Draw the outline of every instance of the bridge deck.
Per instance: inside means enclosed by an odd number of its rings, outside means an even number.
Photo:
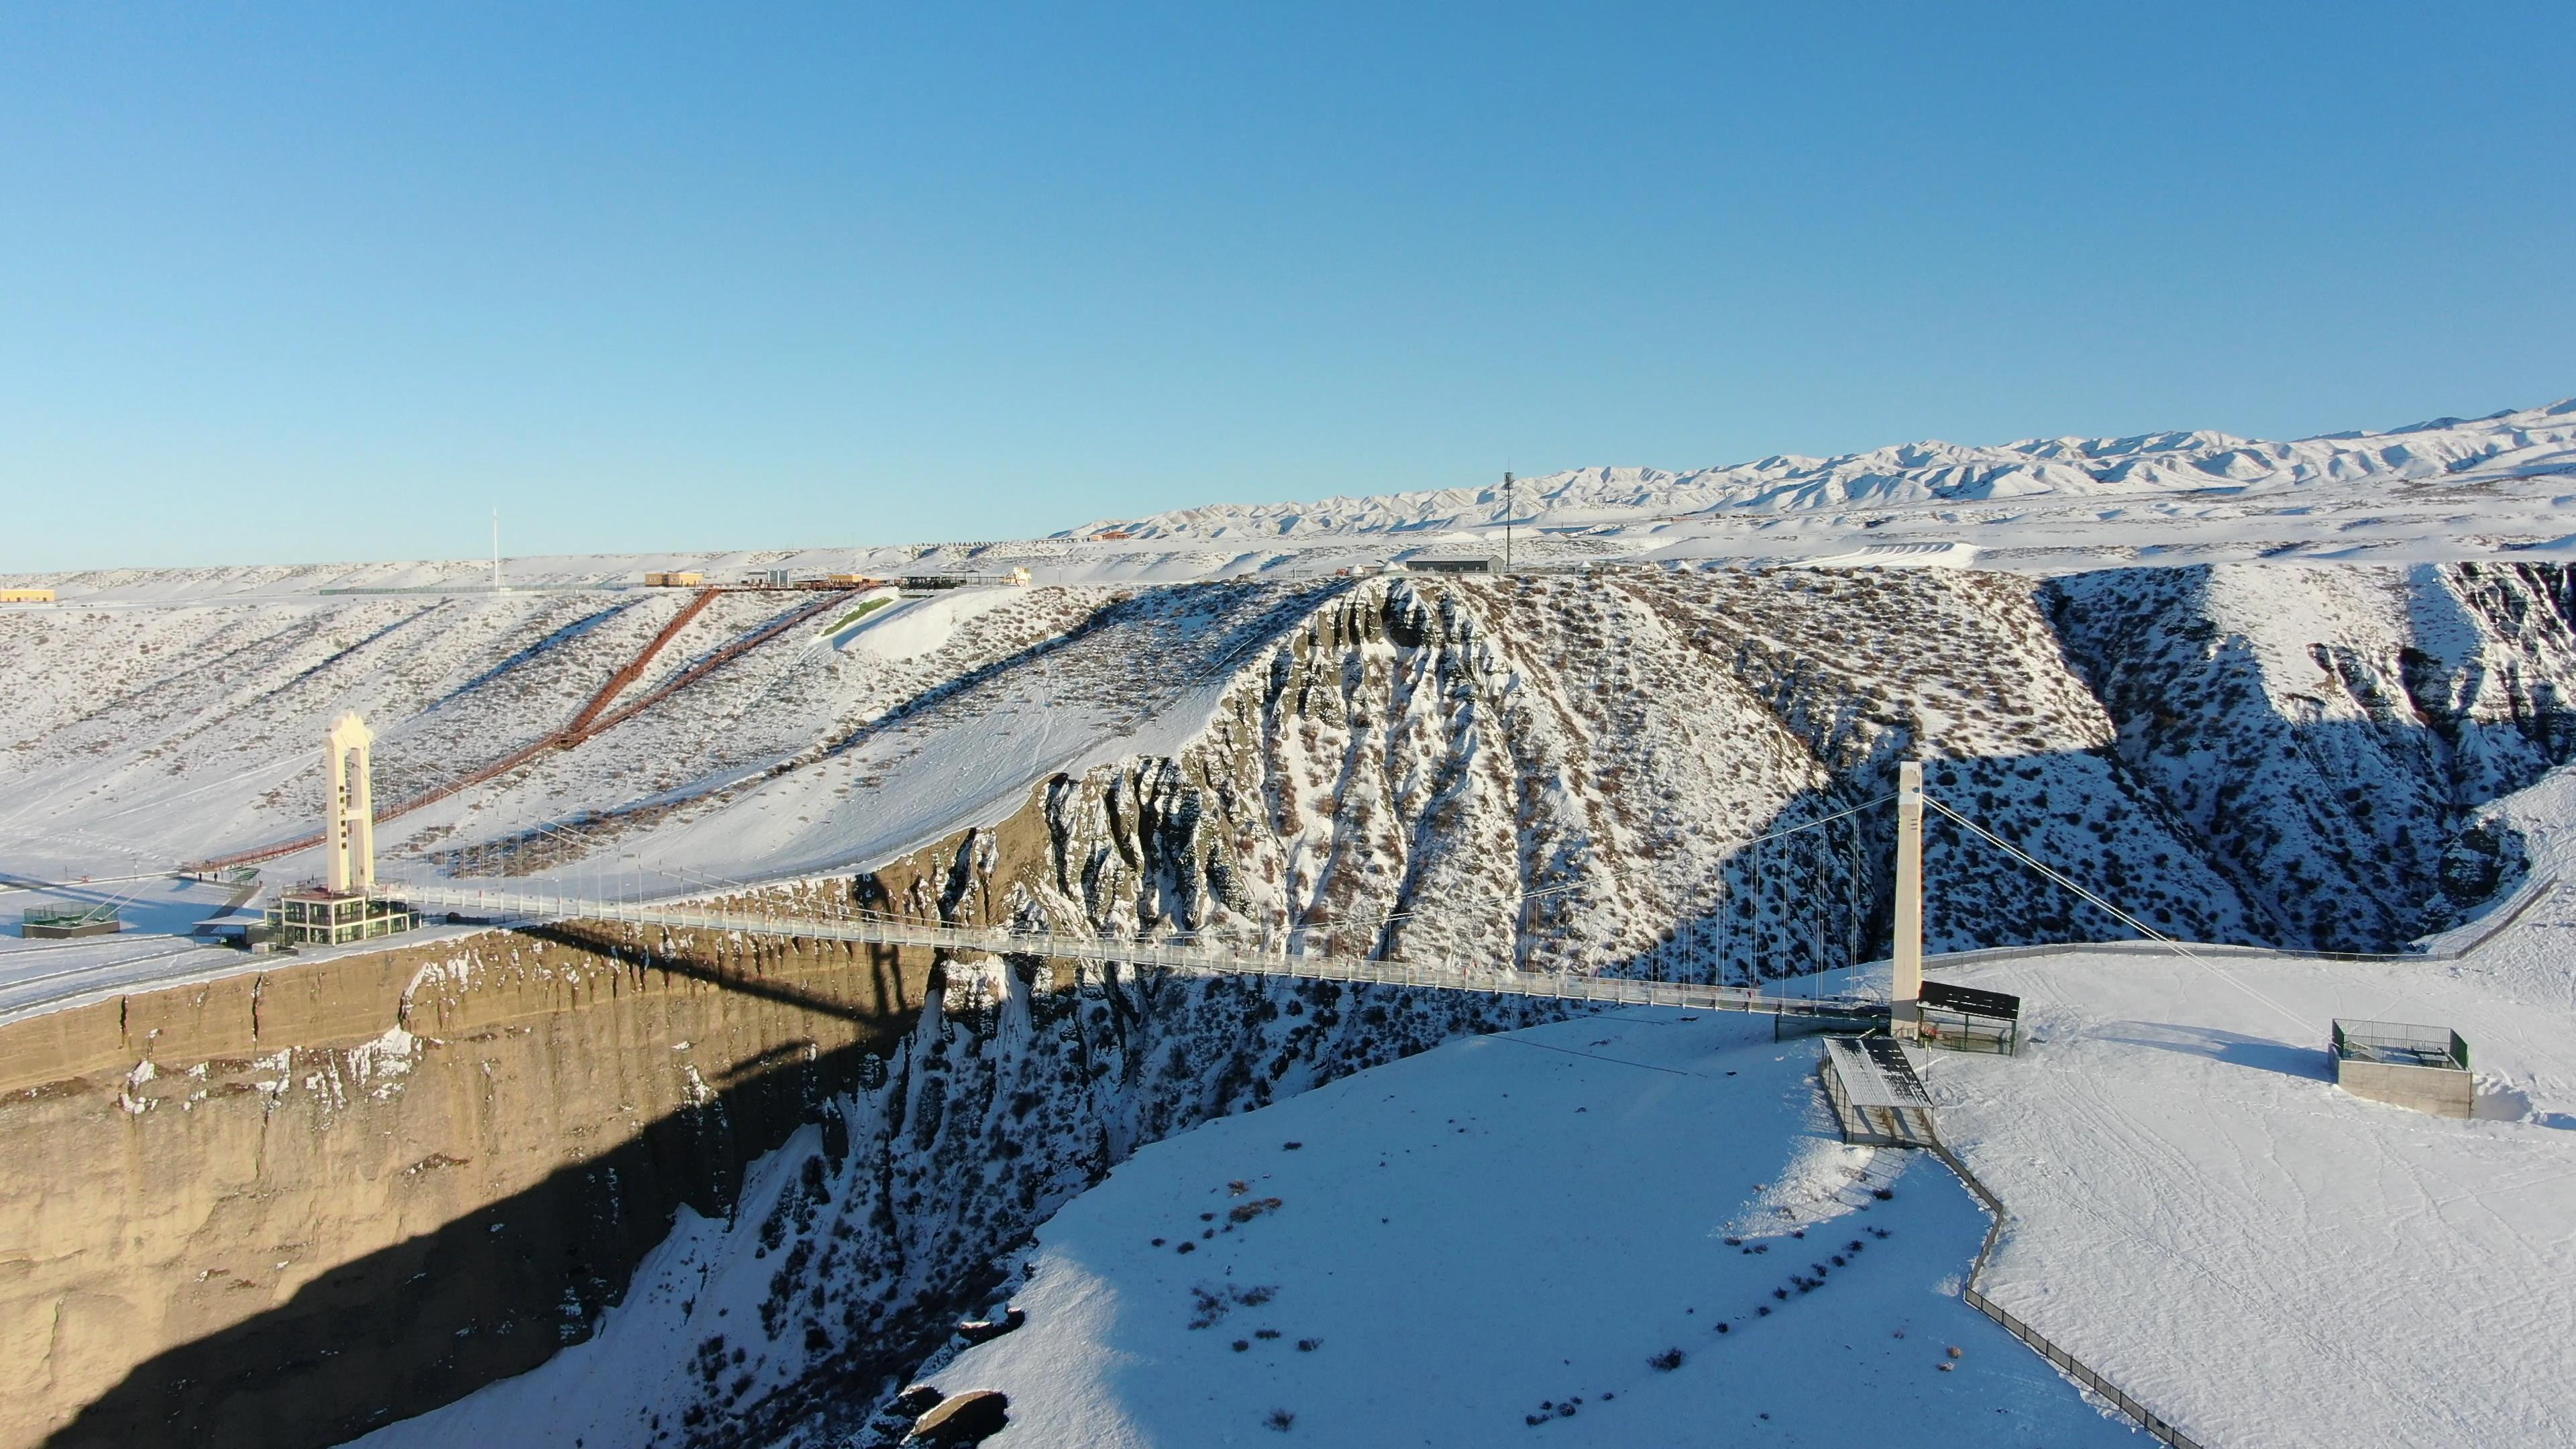
[[[388,885],[381,893],[414,905],[509,921],[598,920],[704,930],[1138,965],[1211,974],[1244,974],[1393,985],[1593,1002],[1798,1016],[1865,1017],[1886,1015],[1885,1002],[1849,996],[1783,996],[1751,988],[1526,971],[1457,962],[1388,961],[1349,956],[1243,952],[1192,943],[943,927],[875,917],[716,909],[682,904],[590,900],[563,896]]]

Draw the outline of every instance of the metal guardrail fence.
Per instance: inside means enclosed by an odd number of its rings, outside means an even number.
[[[2163,1443],[2183,1449],[2205,1449],[2193,1437],[2138,1403],[2135,1399],[1974,1288],[1964,1288],[1961,1296],[1973,1307],[1988,1316],[2075,1381],[2112,1403]]]
[[[1997,1196],[1948,1147],[1935,1141],[1931,1150],[1950,1169],[1990,1213],[1992,1220],[1962,1293],[1963,1299],[2077,1382],[2107,1400],[2160,1441],[2180,1449],[2207,1449],[2201,1442],[2150,1409],[2032,1327],[1991,1300],[1976,1286],[1986,1271],[2010,1214]]]
[[[102,923],[119,920],[121,912],[118,904],[111,902],[33,907],[21,911],[23,922],[28,925],[43,926],[73,926]]]

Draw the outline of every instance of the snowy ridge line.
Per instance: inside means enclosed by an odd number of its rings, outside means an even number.
[[[1385,984],[1615,1004],[1817,1017],[1878,1018],[1889,1013],[1886,1001],[1853,996],[1788,997],[1745,988],[1524,971],[1443,961],[1435,964],[1383,961],[1351,956],[1242,953],[1167,942],[1134,942],[1111,938],[914,925],[882,920],[662,906],[527,894],[388,885],[384,893],[412,904],[519,920],[601,920],[694,929],[1090,961],[1222,974],[1246,974]]]
[[[1296,540],[1499,527],[1512,520],[1539,533],[1607,526],[1639,527],[1714,519],[1775,519],[1858,510],[1898,513],[1964,505],[2012,506],[2285,498],[2319,485],[2544,477],[2567,472],[2574,399],[2472,419],[2444,418],[2382,431],[2354,431],[2289,441],[2252,439],[2211,431],[2170,431],[2119,438],[2031,438],[1992,446],[1927,440],[1828,457],[1777,455],[1752,462],[1675,472],[1651,467],[1591,466],[1518,481],[1518,487],[1472,486],[1258,504],[1206,504],[1121,520],[1100,520],[1052,535],[1052,541],[1089,542],[1108,534],[1165,544],[1249,542],[1277,548]]]
[[[2117,1407],[2155,1438],[2178,1449],[2207,1449],[2204,1445],[2170,1421],[2157,1414],[1982,1293],[1977,1286],[1987,1268],[2010,1215],[1999,1198],[1936,1136],[1931,1149],[1993,1217],[1961,1295],[1964,1301],[2002,1327],[2067,1376]]]

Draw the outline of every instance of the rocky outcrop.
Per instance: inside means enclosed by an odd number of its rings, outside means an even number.
[[[1653,575],[1445,587],[1398,581],[1338,595],[1241,672],[1197,740],[1171,756],[1133,758],[1051,784],[1042,842],[1022,822],[977,836],[954,859],[909,865],[892,904],[915,912],[929,877],[958,881],[978,918],[1076,932],[1203,934],[1240,943],[1421,958],[1508,959],[1536,969],[1743,980],[1838,967],[1883,953],[1888,925],[1884,800],[1901,757],[1934,759],[1936,784],[1994,828],[2165,930],[2198,939],[2257,940],[2250,910],[2114,749],[2115,723],[2067,659],[2032,581],[2001,575]],[[2127,929],[1944,824],[1929,845],[1939,897],[1928,925],[1936,948],[2127,935]]]
[[[2576,756],[2576,582],[2564,566],[2461,564],[2401,570],[2255,567],[2116,571],[2063,578],[2050,586],[2050,609],[2077,664],[2119,724],[2115,755],[2178,825],[2185,842],[2254,901],[2257,940],[2327,950],[2384,950],[2454,923],[2518,869],[2519,848],[2480,808]]]

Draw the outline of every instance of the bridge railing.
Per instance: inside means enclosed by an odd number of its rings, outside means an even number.
[[[1376,983],[1603,1003],[1790,1015],[1863,1015],[1884,1010],[1884,1003],[1855,997],[1769,996],[1751,988],[1486,967],[1451,961],[1393,961],[1343,955],[1246,952],[1194,943],[926,925],[897,919],[669,905],[421,886],[399,889],[413,905],[472,911],[479,915],[540,920],[585,919],[690,929],[1118,963],[1219,974],[1246,974]]]

